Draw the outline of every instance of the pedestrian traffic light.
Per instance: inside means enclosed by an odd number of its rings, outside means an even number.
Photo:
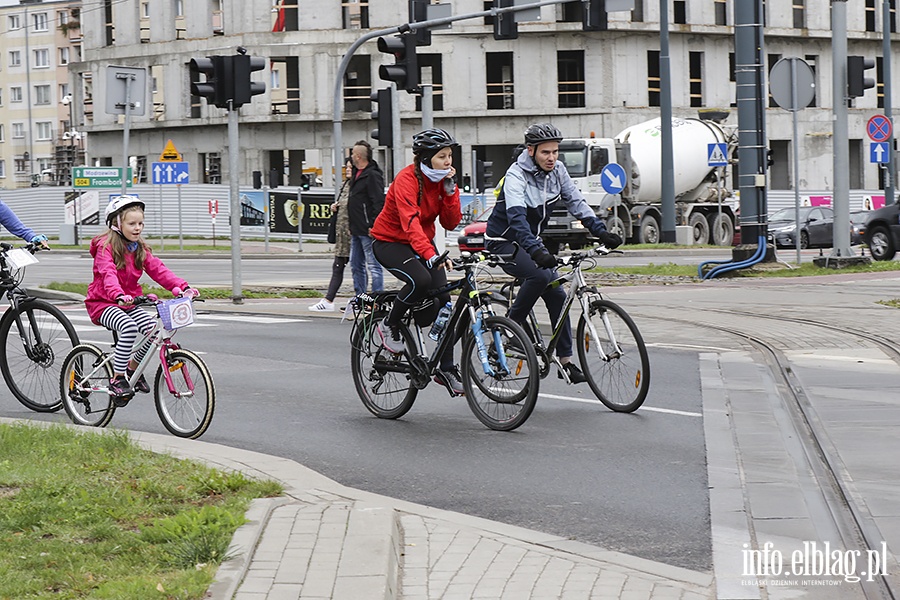
[[[395,82],[399,90],[403,89],[410,93],[418,92],[419,83],[419,75],[416,50],[416,38],[414,34],[408,32],[397,36],[380,37],[377,42],[378,51],[394,54],[395,61],[394,65],[381,65],[379,69],[379,75],[382,80]]]
[[[471,175],[465,174],[462,179],[463,184],[462,187],[462,191],[466,193],[471,193]]]
[[[425,21],[428,19],[427,14],[427,6],[431,4],[431,0],[409,0],[409,21],[412,23]],[[416,46],[428,46],[432,44],[431,35],[431,29],[422,27],[413,31],[416,41]]]
[[[478,194],[484,191],[489,187],[492,187],[492,179],[493,175],[491,169],[492,165],[492,161],[484,161],[480,159],[476,159],[475,180],[475,189]]]
[[[377,120],[377,128],[372,130],[370,136],[377,141],[379,146],[393,147],[393,108],[390,88],[385,88],[372,93],[370,97],[373,103],[373,109],[371,113],[371,118]]]
[[[847,56],[847,93],[848,97],[853,98],[863,96],[866,89],[875,87],[876,83],[873,78],[865,77],[865,71],[875,67],[875,60],[859,56]]]
[[[257,56],[249,56],[241,54],[231,57],[233,66],[233,78],[232,80],[234,85],[232,107],[237,108],[251,101],[252,96],[265,93],[266,85],[264,82],[257,82],[251,81],[251,73],[255,71],[259,71],[264,69],[266,64],[266,58]]]
[[[232,56],[212,56],[208,57],[190,59],[189,68],[192,75],[190,89],[192,94],[205,98],[208,103],[220,108],[228,108],[228,101],[232,96],[233,85]],[[205,81],[194,80],[201,74],[205,76]]]
[[[587,0],[582,3],[583,11],[582,17],[583,31],[604,31],[608,29],[608,17],[606,7],[606,0]]]
[[[493,36],[495,40],[504,40],[517,39],[518,35],[517,25],[514,16],[514,12],[508,12],[495,15],[493,21]],[[494,0],[494,4],[495,8],[506,8],[514,5],[514,0]]]
[[[766,164],[767,168],[771,168],[775,163],[773,150],[771,149],[767,149],[766,152]]]

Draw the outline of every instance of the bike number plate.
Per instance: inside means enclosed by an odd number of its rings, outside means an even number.
[[[17,270],[25,267],[29,265],[39,263],[38,259],[25,249],[21,248],[14,248],[16,249],[9,250],[6,255],[6,260],[12,270]]]

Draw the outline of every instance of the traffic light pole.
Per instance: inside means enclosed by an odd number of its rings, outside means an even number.
[[[892,112],[892,104],[891,35],[890,31],[891,13],[891,0],[883,0],[883,64],[882,62],[884,110],[886,119],[893,125]],[[893,131],[887,140],[889,152],[889,159],[886,166],[887,170],[885,181],[885,204],[893,204],[896,200],[895,195],[896,153],[894,148],[895,142]]]
[[[561,4],[570,0],[541,0],[543,1],[503,8],[494,7],[489,10],[423,21],[408,23],[398,26],[366,33],[352,44],[342,58],[336,74],[333,95],[333,157],[334,175],[337,175],[342,164],[343,146],[342,134],[343,88],[344,77],[350,62],[358,48],[364,43],[372,39],[393,34],[450,24],[457,21],[480,18],[488,16],[496,17],[500,14],[518,12],[538,8],[544,6]],[[339,194],[339,186],[334,184],[335,201]]]
[[[832,10],[832,50],[833,72],[833,109],[834,113],[833,136],[833,209],[834,213],[832,258],[855,256],[850,246],[849,197],[849,153],[848,142],[849,138],[847,96],[848,91],[847,64],[847,43],[846,0],[833,0],[831,4]]]
[[[239,147],[238,109],[234,108],[229,101],[228,118],[229,170],[229,199],[231,243],[232,281],[232,302],[237,305],[243,304],[241,274],[241,237],[240,227],[241,207],[239,193]]]

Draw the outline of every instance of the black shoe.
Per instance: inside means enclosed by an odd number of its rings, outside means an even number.
[[[134,390],[137,392],[146,393],[150,393],[151,389],[143,373],[134,385]],[[127,370],[126,373],[129,380],[133,374],[133,370]]]
[[[465,394],[464,386],[461,381],[461,376],[458,369],[454,366],[451,370],[444,370],[438,369],[435,373],[433,380],[438,383],[445,386],[452,395],[457,396],[461,396]]]
[[[582,371],[574,364],[570,362],[563,365],[563,367],[566,371],[570,380],[573,384],[586,382],[586,379]],[[558,379],[564,379],[562,373],[558,373]]]
[[[110,381],[109,388],[109,394],[113,402],[116,407],[123,407],[128,404],[134,393],[127,380],[124,375],[119,375]]]

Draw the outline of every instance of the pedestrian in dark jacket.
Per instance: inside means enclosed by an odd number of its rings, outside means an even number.
[[[384,177],[379,165],[373,160],[371,147],[366,141],[358,141],[352,148],[351,155],[354,171],[350,186],[348,201],[348,209],[350,232],[350,263],[355,293],[359,294],[367,292],[369,275],[371,274],[372,292],[383,291],[383,278],[382,267],[375,257],[372,248],[373,241],[369,233],[384,204]]]

